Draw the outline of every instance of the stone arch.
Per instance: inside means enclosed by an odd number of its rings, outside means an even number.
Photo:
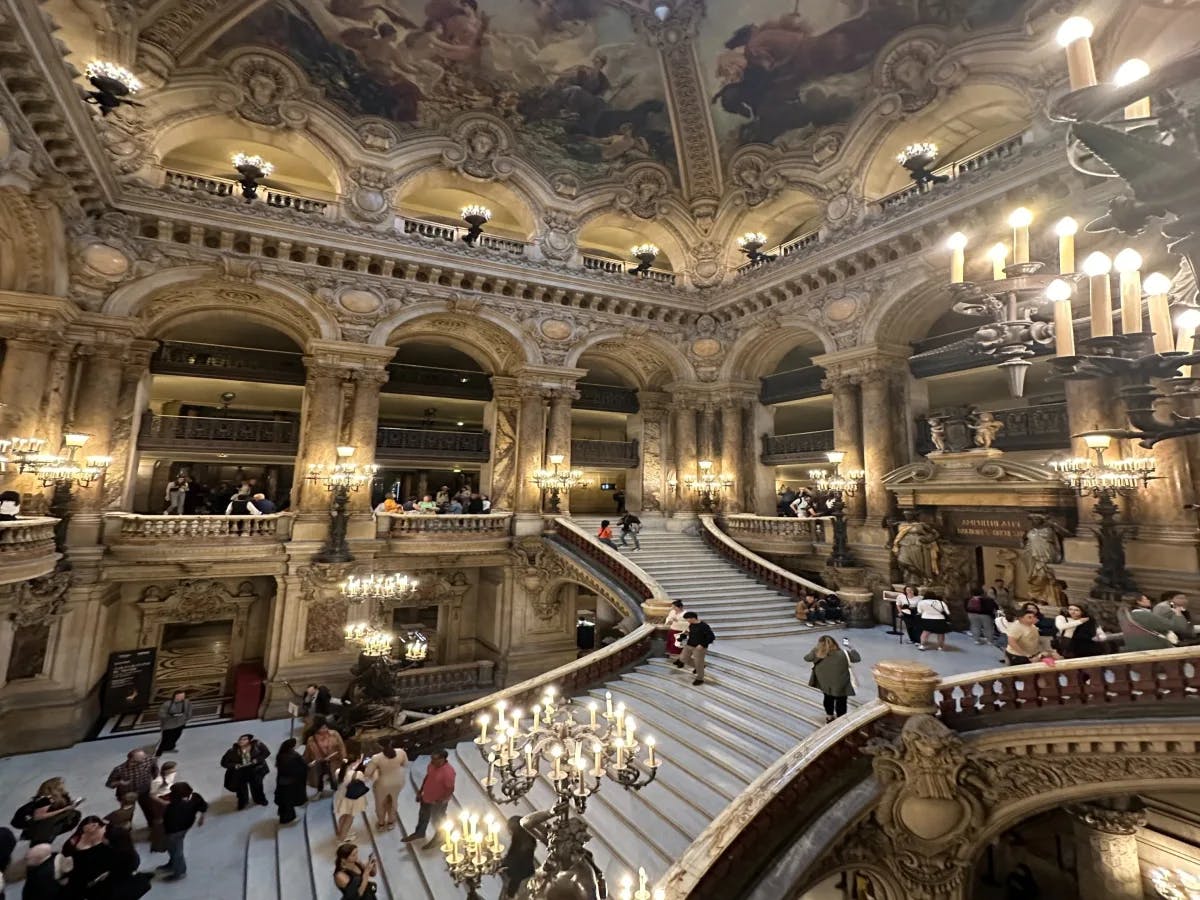
[[[535,342],[513,322],[493,313],[480,309],[465,310],[447,309],[445,303],[434,301],[409,307],[379,323],[372,332],[368,343],[377,346],[395,346],[405,341],[417,339],[453,347],[472,357],[491,375],[514,375],[524,365],[540,365],[543,360]]]
[[[494,215],[486,230],[498,230],[526,240],[531,239],[537,231],[538,207],[535,196],[521,184],[523,179],[481,181],[458,173],[451,169],[427,165],[408,174],[395,189],[393,205],[401,214],[419,218],[427,216],[446,218],[459,224],[458,215],[462,205],[480,202],[492,209]]]
[[[137,319],[143,324],[146,334],[152,336],[182,319],[200,312],[227,311],[239,317],[252,319],[280,331],[303,348],[313,339],[336,340],[340,337],[337,321],[313,297],[279,280],[262,277],[249,280],[236,280],[217,276],[208,267],[186,267],[164,271],[121,287],[108,298],[101,311],[108,315]]]
[[[863,343],[907,344],[926,336],[935,322],[952,308],[945,273],[934,273],[933,262],[927,262],[918,268],[900,275],[891,284],[895,286],[889,290],[888,296],[879,298],[871,306],[863,328]]]
[[[687,270],[690,264],[687,242],[669,220],[649,219],[614,210],[610,203],[584,212],[579,218],[578,242],[581,252],[612,253],[623,262],[631,260],[630,250],[635,243],[648,241],[659,247],[660,253],[654,267],[681,273]]]
[[[568,353],[563,365],[579,368],[579,360],[585,353],[613,361],[619,369],[635,375],[635,384],[639,390],[660,388],[673,381],[698,381],[695,371],[681,350],[663,338],[652,334],[631,334],[618,328],[594,332]]]
[[[819,339],[826,353],[833,352],[837,349],[833,337],[808,320],[797,317],[783,317],[777,322],[764,323],[740,335],[728,354],[722,367],[720,377],[722,381],[732,380],[751,381],[769,375],[784,356],[804,340]]]
[[[51,204],[41,209],[28,195],[14,188],[0,188],[0,290],[32,293],[55,296],[65,296],[68,288],[69,269],[63,229],[57,210]]]

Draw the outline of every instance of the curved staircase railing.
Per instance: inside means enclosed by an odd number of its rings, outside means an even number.
[[[741,895],[780,850],[790,845],[813,826],[834,800],[871,775],[871,758],[860,752],[869,740],[900,725],[886,701],[874,699],[805,739],[764,773],[726,807],[659,882],[669,900],[733,900]],[[1119,654],[991,670],[932,681],[935,715],[955,732],[1057,719],[1141,715],[1189,715],[1200,711],[1200,646]]]
[[[600,543],[569,519],[557,516],[554,520],[555,534],[565,542],[578,550],[591,561],[636,595],[643,598],[643,611],[646,615],[647,620],[660,619],[670,607],[671,599],[658,582],[641,568],[621,554]]]
[[[707,544],[720,554],[756,578],[783,592],[799,597],[802,593],[813,593],[824,596],[833,593],[830,589],[795,574],[754,553],[732,539],[718,527],[714,516],[702,514],[699,518],[702,536]]]

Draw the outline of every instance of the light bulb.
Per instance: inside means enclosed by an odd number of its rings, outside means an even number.
[[[1062,237],[1071,236],[1076,234],[1078,230],[1078,222],[1073,218],[1069,217],[1065,217],[1056,222],[1055,231],[1058,237]]]
[[[343,459],[347,459],[353,456],[355,452],[355,447],[346,445],[347,446],[338,446],[336,449],[337,456]]]
[[[1071,299],[1073,295],[1073,288],[1070,283],[1062,279],[1054,279],[1047,287],[1045,293],[1048,300],[1055,301],[1063,301]]]
[[[1108,256],[1102,252],[1096,251],[1089,255],[1085,260],[1083,264],[1083,272],[1090,277],[1095,277],[1105,275],[1110,273],[1112,269],[1112,262]]]
[[[1094,34],[1094,27],[1090,20],[1077,16],[1071,17],[1064,21],[1057,32],[1056,39],[1060,46],[1066,47],[1077,40],[1089,38]]]
[[[1150,67],[1144,60],[1133,58],[1124,62],[1116,71],[1114,75],[1114,84],[1119,87],[1124,87],[1146,77],[1150,74]]]
[[[947,240],[946,244],[948,249],[955,250],[960,250],[966,248],[968,241],[967,236],[961,232],[954,232]]]
[[[1113,261],[1113,265],[1117,271],[1123,273],[1134,272],[1140,269],[1142,262],[1142,257],[1137,251],[1131,248],[1125,248],[1119,252]]]
[[[660,3],[654,7],[654,14],[660,21],[664,21],[671,15],[671,7],[665,3]]]
[[[1159,272],[1152,272],[1144,279],[1143,286],[1146,293],[1152,295],[1164,295],[1169,293],[1172,285],[1171,279]]]
[[[1024,207],[1019,207],[1011,213],[1008,219],[1009,226],[1013,228],[1026,228],[1033,222],[1033,215],[1031,211]]]
[[[1181,329],[1188,330],[1192,330],[1200,328],[1200,309],[1194,308],[1189,308],[1182,311],[1176,318],[1176,323]]]
[[[1084,436],[1086,446],[1090,449],[1108,449],[1111,444],[1111,436],[1106,434],[1090,434]]]
[[[828,461],[836,465],[842,463],[846,454],[842,451],[828,451],[826,454]]]
[[[998,243],[993,245],[988,252],[988,258],[994,261],[999,260],[1004,260],[1007,256],[1008,251],[1006,245],[1002,243]]]

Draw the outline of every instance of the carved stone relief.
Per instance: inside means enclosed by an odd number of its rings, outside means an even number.
[[[635,168],[626,178],[626,187],[618,191],[614,199],[614,205],[618,210],[625,211],[644,219],[653,219],[666,213],[664,201],[670,189],[668,177],[659,165],[647,165]]]
[[[549,589],[552,582],[566,574],[567,566],[562,557],[550,549],[541,538],[529,537],[517,541],[511,553],[519,581],[526,593],[527,599],[537,618],[544,622],[551,622],[557,617],[561,609],[561,591]]]
[[[578,217],[563,211],[552,210],[545,213],[542,220],[545,227],[539,237],[539,246],[544,256],[548,259],[558,261],[569,261],[577,252]]]
[[[503,180],[508,178],[516,168],[511,155],[512,143],[507,128],[495,119],[481,115],[472,115],[459,120],[452,129],[451,137],[455,141],[455,145],[443,151],[442,160],[444,165],[466,175],[487,180]]]

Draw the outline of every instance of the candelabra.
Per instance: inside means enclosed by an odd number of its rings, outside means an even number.
[[[471,228],[462,236],[462,241],[470,246],[474,245],[483,232],[483,227],[492,217],[492,211],[484,205],[472,204],[462,208],[460,213],[461,217]]]
[[[359,491],[363,485],[371,482],[379,470],[375,464],[358,465],[350,461],[356,450],[351,446],[339,446],[336,450],[339,462],[330,467],[312,463],[306,476],[309,481],[324,484],[332,498],[330,530],[326,541],[321,550],[314,558],[317,562],[329,563],[354,561],[346,539],[348,520],[347,507],[350,493]]]
[[[763,254],[762,249],[766,244],[767,239],[766,235],[760,232],[747,232],[737,238],[737,245],[740,251],[747,256],[748,260],[752,264],[774,260],[775,256]]]
[[[94,89],[86,93],[84,101],[98,106],[102,115],[106,116],[122,105],[141,106],[128,98],[141,89],[142,84],[132,73],[120,66],[109,62],[96,60],[89,63],[85,70],[85,76]]]
[[[832,520],[833,536],[831,556],[827,560],[828,564],[835,567],[849,567],[855,565],[855,561],[849,550],[845,513],[845,498],[854,496],[865,479],[865,470],[850,470],[841,474],[840,466],[845,456],[844,451],[828,451],[826,455],[833,468],[832,474],[824,470],[810,470],[809,474]]]
[[[652,893],[649,888],[647,874],[644,868],[638,868],[637,887],[634,887],[634,879],[632,875],[626,875],[621,884],[618,900],[665,900],[665,890],[661,888],[655,889]]]
[[[1094,531],[1098,544],[1100,564],[1091,594],[1115,603],[1120,601],[1122,594],[1137,589],[1126,568],[1123,540],[1125,526],[1117,524],[1116,519],[1119,511],[1115,501],[1118,496],[1127,496],[1146,486],[1154,476],[1155,464],[1153,457],[1136,457],[1105,462],[1104,453],[1111,445],[1111,435],[1104,433],[1091,433],[1082,435],[1087,445],[1097,455],[1094,463],[1086,458],[1074,458],[1050,461],[1049,465],[1082,497],[1091,496],[1097,500],[1094,510],[1100,521]]]
[[[1181,869],[1171,870],[1164,868],[1158,868],[1151,871],[1150,876],[1151,882],[1158,896],[1164,900],[1200,900],[1200,877]]]
[[[561,494],[569,492],[573,488],[586,488],[590,483],[583,478],[582,470],[561,468],[565,458],[562,454],[553,454],[547,457],[554,469],[539,469],[532,476],[533,482],[542,490],[548,493],[548,500],[552,512],[556,514],[560,511]]]
[[[444,840],[441,847],[451,877],[457,885],[466,887],[468,900],[483,900],[479,891],[484,876],[498,874],[505,852],[499,837],[500,823],[490,812],[481,820],[477,814],[465,809],[460,814],[457,821],[448,819],[442,826]]]
[[[539,897],[562,877],[603,879],[585,846],[590,837],[585,824],[570,814],[585,812],[588,799],[600,790],[606,779],[626,789],[640,790],[654,781],[661,761],[656,755],[654,737],[639,738],[637,724],[622,704],[613,705],[611,693],[605,693],[605,712],[600,713],[597,701],[589,701],[584,711],[559,696],[549,687],[526,724],[521,709],[510,709],[504,700],[495,705],[495,728],[489,715],[479,717],[480,735],[474,741],[488,765],[488,776],[482,783],[491,799],[499,803],[513,803],[526,796],[544,773],[555,795],[554,807],[538,817],[545,823],[545,841],[549,849],[548,857],[528,885],[529,896]]]
[[[631,271],[635,274],[642,276],[646,275],[649,271],[660,251],[658,247],[651,243],[635,245],[631,250],[631,255],[639,261],[639,265]]]
[[[713,462],[702,458],[698,463],[698,473],[684,476],[683,483],[684,487],[695,494],[703,511],[712,513],[719,503],[722,492],[729,490],[735,484],[732,475],[722,474],[718,475],[712,472]],[[669,485],[675,489],[679,483],[673,475],[669,480]]]
[[[417,591],[418,583],[405,575],[394,574],[386,575],[373,574],[366,576],[351,576],[340,585],[340,592],[351,604],[349,622],[344,629],[346,641],[359,647],[363,654],[369,656],[385,656],[389,654],[395,639],[383,622],[383,603]],[[425,637],[414,631],[406,640],[404,658],[410,660],[409,644],[414,634],[424,644]],[[421,651],[418,659],[424,660],[426,653]]]
[[[232,155],[232,164],[241,177],[239,183],[242,188],[243,197],[248,203],[256,198],[260,180],[270,176],[274,170],[274,166],[259,155],[252,155],[239,152]]]
[[[70,516],[70,501],[73,487],[88,488],[102,477],[112,461],[111,457],[95,455],[78,460],[77,455],[91,435],[69,431],[63,434],[62,448],[58,454],[44,453],[45,440],[37,438],[22,438],[0,439],[0,472],[5,470],[4,462],[15,463],[20,474],[29,474],[39,480],[42,486],[53,488],[49,508],[50,514],[60,520],[55,527],[56,551],[65,555],[67,533]]]
[[[923,189],[935,184],[942,184],[949,181],[949,175],[935,175],[931,168],[938,155],[938,145],[928,142],[920,142],[906,146],[897,156],[898,163],[908,170],[913,181],[918,187]]]

